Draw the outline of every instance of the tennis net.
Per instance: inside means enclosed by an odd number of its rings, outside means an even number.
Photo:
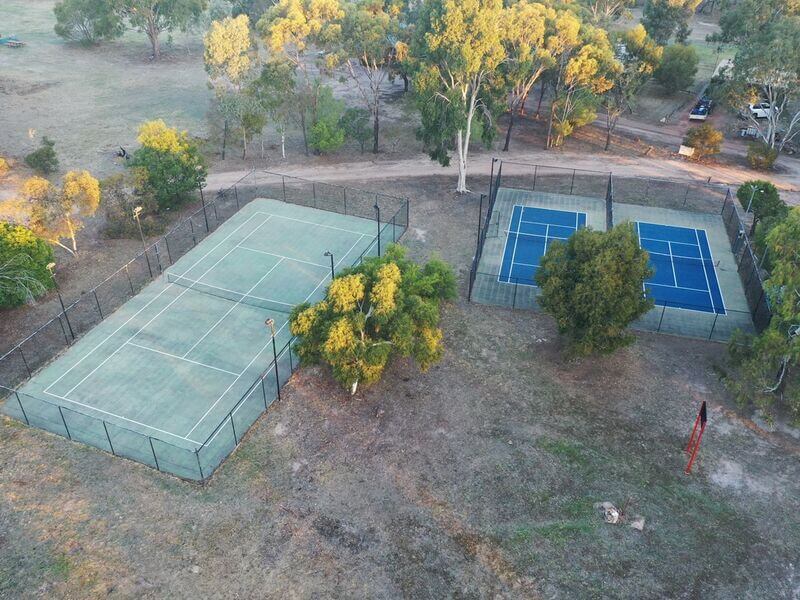
[[[167,272],[167,281],[194,291],[227,300],[235,303],[239,303],[289,314],[295,305],[244,293],[208,284],[169,272]]]

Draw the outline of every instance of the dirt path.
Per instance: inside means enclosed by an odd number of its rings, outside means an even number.
[[[591,156],[565,151],[526,150],[522,152],[499,153],[495,155],[505,160],[570,168],[604,171],[611,170],[616,173],[635,176],[705,180],[719,183],[738,184],[748,179],[762,177],[764,175],[742,167],[719,164],[698,164],[686,160],[639,157],[632,158],[609,154]],[[447,174],[457,175],[456,166],[442,167],[422,153],[413,158],[391,161],[361,161],[345,162],[332,165],[254,165],[285,174],[328,181],[353,180],[383,180],[388,178],[419,177]],[[795,161],[785,160],[783,166],[787,172],[771,176],[772,181],[785,192],[784,197],[791,203],[800,203],[800,190],[797,183],[800,176],[800,165],[795,165]],[[211,173],[208,178],[208,188],[211,192],[231,186],[248,172],[243,170]],[[492,153],[485,152],[474,155],[470,163],[470,176],[490,174]]]

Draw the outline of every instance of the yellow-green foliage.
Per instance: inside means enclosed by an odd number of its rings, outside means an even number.
[[[323,301],[314,305],[300,305],[293,312],[290,323],[291,332],[299,338],[296,349],[302,361],[308,363],[324,363],[331,366],[334,377],[344,386],[353,389],[359,384],[368,385],[379,380],[388,362],[393,355],[413,357],[424,370],[441,358],[443,352],[442,333],[438,326],[441,302],[456,296],[455,278],[450,267],[436,258],[421,267],[405,258],[405,250],[399,246],[390,246],[384,257],[367,259],[362,265],[344,272],[332,282]]]
[[[5,158],[1,157],[0,158],[0,176],[4,175],[8,172],[10,168],[8,162]]]
[[[251,66],[250,50],[251,46],[249,19],[247,15],[242,14],[234,18],[228,17],[221,21],[213,21],[209,30],[204,38],[204,58],[207,70],[212,78],[226,77],[232,84],[239,85]]]

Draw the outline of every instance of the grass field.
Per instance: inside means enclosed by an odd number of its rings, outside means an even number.
[[[416,598],[797,598],[800,582],[795,564],[799,552],[800,444],[791,437],[763,431],[734,409],[718,377],[724,346],[653,334],[638,334],[636,345],[611,357],[566,362],[553,324],[547,316],[466,303],[463,294],[444,313],[446,357],[426,374],[403,362],[394,364],[380,384],[352,398],[337,388],[322,369],[302,369],[285,389],[282,402],[274,405],[204,488],[185,483],[130,462],[6,420],[0,428],[0,597],[69,597]],[[383,190],[415,198],[407,244],[418,260],[436,252],[459,269],[463,292],[473,250],[478,197],[453,197],[451,177],[384,181]],[[701,399],[709,402],[709,424],[694,474],[685,477],[683,446]],[[593,504],[607,500],[645,518],[644,531],[603,523]],[[485,182],[469,181],[475,191]]]

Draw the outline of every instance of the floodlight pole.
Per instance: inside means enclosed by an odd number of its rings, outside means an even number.
[[[751,207],[754,200],[754,197],[757,190],[759,193],[763,193],[764,190],[758,188],[754,186],[753,185],[750,198],[746,211],[748,214],[751,210]]]
[[[378,250],[378,256],[382,255],[381,254],[381,238],[380,240],[381,227],[380,208],[377,202],[373,205],[376,213],[377,227],[378,234],[377,236]]]
[[[55,277],[54,271],[55,263],[51,263],[47,264],[46,267],[50,274],[53,283],[56,290],[57,294],[63,314],[67,324],[70,334],[73,340],[75,340],[75,335],[70,322],[68,318],[62,296],[60,292],[60,288]]]
[[[197,184],[200,192],[202,209],[207,233],[211,232],[210,230],[204,197],[202,181],[198,177]],[[196,171],[200,171],[201,167],[199,164],[196,168]],[[226,125],[227,127],[227,120]],[[224,161],[224,155],[223,158]]]
[[[328,251],[324,252],[324,256],[330,257],[331,273],[331,280],[335,279],[334,255],[332,252]]]
[[[143,253],[145,257],[147,263],[148,269],[151,279],[153,279],[153,275],[152,268],[150,263],[145,240],[139,216],[143,209],[140,205],[134,208],[133,213],[134,218],[137,224],[143,249]]]
[[[274,360],[274,365],[276,385],[277,395],[278,400],[281,400],[280,386],[278,370],[278,358],[277,353],[275,336],[274,319],[269,318],[264,322],[270,329]]]

